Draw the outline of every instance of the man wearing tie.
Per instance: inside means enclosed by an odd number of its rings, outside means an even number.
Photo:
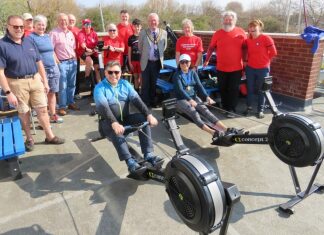
[[[141,31],[139,36],[139,40],[138,47],[141,54],[140,65],[141,63],[142,77],[142,98],[145,103],[148,107],[155,107],[156,87],[156,81],[161,68],[163,67],[164,52],[167,46],[167,32],[159,27],[158,29],[159,21],[159,16],[155,13],[150,13],[148,17],[148,22],[149,28]]]

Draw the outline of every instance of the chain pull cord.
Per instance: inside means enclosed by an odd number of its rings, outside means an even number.
[[[231,114],[232,114],[237,117],[241,117],[254,122],[265,125],[266,126],[270,126],[270,124],[260,121],[247,117],[246,116],[235,113],[228,111],[225,110],[221,108],[213,106],[214,105],[210,105],[206,103],[203,104],[205,105],[219,111],[225,112]]]

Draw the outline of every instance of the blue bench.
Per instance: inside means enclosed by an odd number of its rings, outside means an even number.
[[[8,176],[10,175],[13,180],[17,180],[22,178],[22,174],[20,168],[20,163],[17,157],[25,153],[25,149],[21,126],[20,121],[17,115],[17,111],[0,111],[0,156],[1,164],[3,172],[7,172]]]
[[[174,90],[174,86],[173,84],[162,79],[158,78],[156,84],[159,89],[160,89],[163,94],[165,94],[169,93]]]
[[[159,73],[160,74],[170,74],[174,72],[176,70],[168,68],[163,68],[165,69],[161,69]]]
[[[205,88],[206,91],[209,97],[213,92],[219,92],[219,88],[218,87],[214,87],[212,88]]]
[[[14,116],[12,117],[7,117],[0,119],[0,160],[2,160],[17,157],[25,153],[25,148],[24,143],[21,126],[18,116]]]

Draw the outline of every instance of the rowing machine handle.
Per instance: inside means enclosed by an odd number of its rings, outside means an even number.
[[[127,131],[127,134],[137,131],[147,126],[148,124],[149,126],[149,122],[145,121],[146,122],[139,123],[137,124],[124,126],[124,136]]]

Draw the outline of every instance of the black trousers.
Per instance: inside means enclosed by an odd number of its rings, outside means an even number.
[[[239,88],[242,75],[242,70],[239,70],[231,72],[226,72],[218,70],[217,71],[217,75],[220,91],[222,107],[226,110],[229,111],[236,111],[236,107],[238,103],[239,92]]]
[[[155,61],[148,61],[148,63],[144,71],[142,71],[142,99],[147,106],[153,106],[155,105],[156,95],[156,82],[161,68],[161,64],[159,60]]]

